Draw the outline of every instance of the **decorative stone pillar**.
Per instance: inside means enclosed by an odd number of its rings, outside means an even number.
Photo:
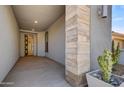
[[[65,56],[65,66],[66,72],[65,70],[66,76],[66,80],[73,86],[85,86],[87,84],[85,74],[87,72],[90,70],[90,6],[80,5],[67,5],[66,8],[66,37]]]

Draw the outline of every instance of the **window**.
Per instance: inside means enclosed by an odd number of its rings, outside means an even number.
[[[48,32],[45,32],[45,52],[48,52]]]

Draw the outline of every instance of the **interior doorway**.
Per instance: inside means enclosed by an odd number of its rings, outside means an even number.
[[[25,34],[25,42],[24,40],[25,44],[25,56],[30,56],[34,55],[34,50],[35,46],[34,48],[35,44],[35,39],[34,34]]]
[[[37,56],[37,34],[35,33],[25,33],[21,32],[21,38],[20,36],[21,40],[20,42],[21,46],[20,50],[21,48],[20,52],[21,50],[21,54],[22,58],[24,56]]]
[[[37,53],[36,52],[37,45],[36,34],[32,33],[27,33],[29,34],[25,34],[25,42],[24,40],[25,44],[25,48],[24,53],[25,51],[25,56],[36,56]]]

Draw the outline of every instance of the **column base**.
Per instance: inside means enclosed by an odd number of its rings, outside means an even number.
[[[87,85],[86,75],[85,74],[77,75],[69,71],[66,71],[66,77],[65,75],[66,80],[71,86],[76,87],[86,87]]]

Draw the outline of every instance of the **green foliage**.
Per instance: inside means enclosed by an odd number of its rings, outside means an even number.
[[[120,45],[119,42],[116,48],[114,44],[114,39],[112,42],[112,55],[113,65],[115,65],[119,63],[120,51]]]
[[[105,49],[103,55],[98,57],[98,62],[102,73],[102,77],[105,82],[109,82],[111,77],[112,69],[113,63],[112,59],[112,55],[111,51],[110,51],[107,49]]]
[[[109,82],[111,77],[112,70],[113,66],[114,65],[118,64],[120,55],[120,46],[118,42],[117,48],[116,46],[115,48],[114,41],[112,41],[112,51],[111,51],[107,49],[105,49],[103,55],[99,56],[97,60],[98,60],[98,63],[100,67],[102,74],[102,78],[105,82]]]

